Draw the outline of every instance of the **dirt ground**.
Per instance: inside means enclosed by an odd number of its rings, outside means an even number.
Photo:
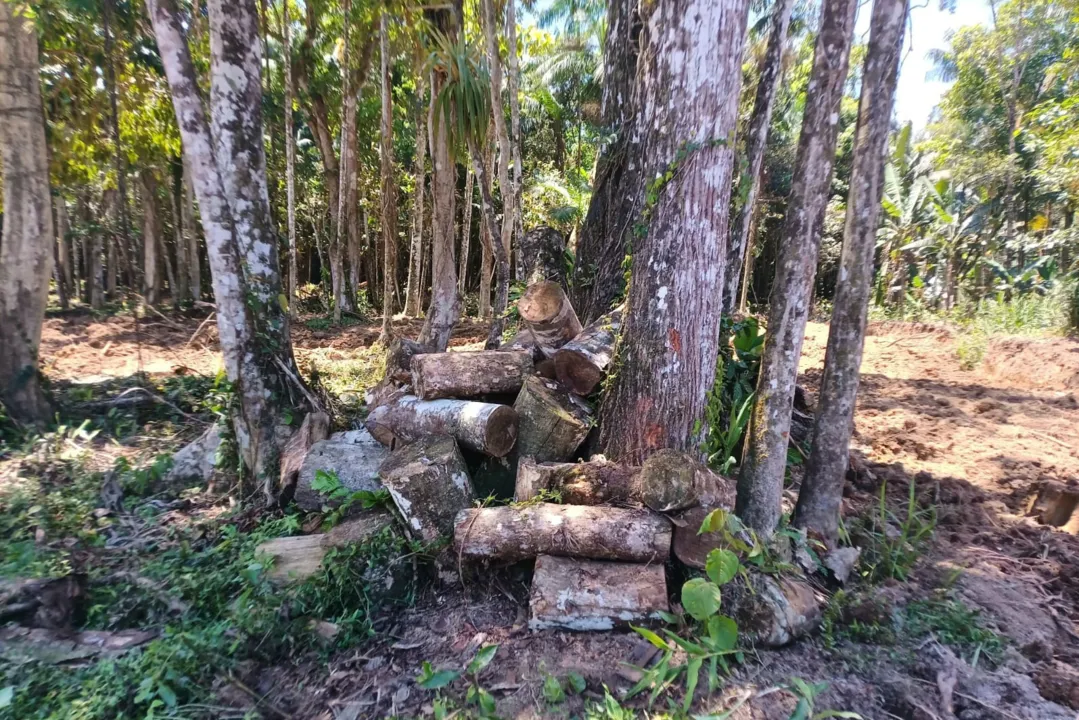
[[[968,606],[982,612],[985,623],[1010,640],[1002,660],[994,669],[959,658],[931,636],[916,647],[841,641],[830,649],[817,637],[782,650],[757,653],[731,677],[724,689],[698,706],[700,714],[719,713],[750,697],[730,718],[787,719],[797,700],[782,691],[751,698],[794,677],[829,683],[816,708],[854,711],[866,718],[1073,720],[1079,705],[1079,540],[1061,528],[1040,524],[1025,511],[1032,493],[1047,480],[1079,489],[1079,343],[1071,340],[1010,338],[992,341],[980,367],[963,371],[955,354],[957,332],[941,326],[878,322],[867,339],[853,450],[859,460],[848,489],[847,514],[871,508],[884,482],[888,498],[901,505],[913,481],[920,501],[940,507],[933,547],[917,566],[911,580],[878,589],[899,604],[929,596],[937,586],[951,586]],[[253,670],[248,684],[291,717],[326,719],[429,714],[432,695],[412,683],[423,660],[439,667],[461,667],[482,644],[501,645],[483,685],[496,696],[501,717],[573,716],[581,712],[582,698],[572,697],[557,707],[543,702],[542,678],[574,671],[588,679],[586,697],[601,698],[604,685],[615,692],[629,685],[623,663],[641,651],[642,641],[629,632],[580,634],[527,631],[527,568],[467,575],[464,582],[433,587],[411,608],[379,619],[379,641],[319,665]],[[46,372],[52,378],[85,383],[135,372],[170,373],[185,368],[209,375],[219,368],[211,321],[193,338],[202,318],[93,319],[78,315],[48,319],[41,346]],[[375,341],[379,328],[362,324],[336,331],[296,328],[294,337],[298,358],[333,349],[342,357]],[[824,357],[827,326],[812,323],[806,338],[801,381],[814,392]],[[482,338],[483,327],[468,325],[457,335],[455,345]],[[417,323],[401,323],[397,332],[415,333]]]

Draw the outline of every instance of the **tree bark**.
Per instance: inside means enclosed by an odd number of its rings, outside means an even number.
[[[196,224],[195,201],[195,195],[186,158],[183,163],[183,182],[184,190],[182,223],[189,261],[188,267],[189,279],[189,290],[193,300],[200,300],[202,296],[201,267],[199,248],[199,232]]]
[[[415,355],[411,362],[411,379],[415,394],[425,400],[441,398],[463,398],[502,393],[517,393],[527,377],[531,376],[533,369],[532,357],[528,352],[488,350],[475,352],[429,353]]]
[[[39,76],[39,47],[33,19],[22,14],[13,3],[0,3],[0,108],[0,169],[3,181],[3,223],[0,247],[0,350],[0,400],[11,418],[41,426],[50,418],[50,407],[40,383],[38,353],[52,267],[54,235],[49,180],[48,154]]]
[[[482,250],[481,255],[478,306],[477,317],[486,319],[491,313],[491,285],[494,269],[494,258],[492,253],[493,241],[485,216],[481,216],[482,220],[479,226],[481,246]],[[488,177],[494,164],[494,149],[487,148],[482,159],[484,169]],[[481,212],[482,210],[482,195],[481,197]],[[490,137],[487,144],[490,145]]]
[[[597,320],[586,328],[571,341],[556,351],[553,357],[555,371],[560,382],[577,394],[583,396],[591,394],[603,379],[614,357],[615,345],[620,332],[623,310],[618,308]]]
[[[581,631],[602,631],[659,618],[659,613],[669,610],[665,571],[663,565],[654,563],[638,564],[586,560],[540,555],[536,560],[530,595],[530,629],[538,630],[554,628]]]
[[[572,292],[572,300],[582,319],[588,322],[607,312],[623,293],[625,284],[623,265],[639,210],[644,183],[642,174],[644,157],[641,153],[642,136],[634,127],[640,20],[637,0],[612,0],[608,3],[607,32],[603,56],[604,84],[602,103],[603,123],[614,138],[601,149],[596,169],[593,193],[587,214],[578,234]],[[556,145],[562,135],[556,131]]]
[[[183,181],[182,174],[182,163],[177,164],[169,163],[172,170],[169,186],[169,194],[176,259],[176,275],[170,278],[170,282],[176,282],[171,296],[175,305],[190,298],[190,287],[189,282],[190,274],[188,268],[189,260],[188,246],[184,237],[181,209],[183,203],[182,194]]]
[[[783,483],[792,409],[798,369],[820,243],[820,219],[827,204],[838,131],[839,108],[847,73],[857,0],[825,0],[807,94],[815,100],[806,106],[794,173],[794,178],[776,265],[776,275],[770,299],[767,332],[743,465],[739,476],[737,511],[746,523],[764,535],[771,535],[780,519]]]
[[[661,516],[645,510],[548,504],[476,508],[460,511],[455,522],[454,541],[458,556],[463,560],[488,560],[514,562],[544,554],[549,555],[635,562],[663,562],[669,555],[672,532],[670,522]]]
[[[350,63],[350,40],[349,35],[352,10],[352,0],[343,0],[342,7],[343,28],[342,37],[342,116],[340,142],[341,151],[338,200],[336,211],[335,233],[331,238],[330,252],[331,278],[333,301],[333,318],[335,323],[340,323],[342,310],[352,308],[347,299],[347,280],[345,275],[344,250],[347,240],[348,181],[351,175],[351,154],[352,144],[349,139],[355,134],[356,110],[356,100],[350,89],[351,72]]]
[[[282,36],[283,40],[285,101],[284,120],[286,167],[287,224],[289,269],[287,299],[291,318],[297,317],[296,297],[298,278],[297,242],[295,218],[295,141],[293,123],[293,86],[291,46],[291,23],[289,15],[289,0],[284,0],[282,8]]]
[[[392,84],[389,42],[389,28],[387,12],[384,6],[380,17],[381,93],[380,164],[381,174],[381,228],[383,243],[383,317],[380,342],[384,344],[389,340],[395,306],[395,298],[397,267],[397,249],[396,245],[397,223],[397,209],[396,186],[394,175]]]
[[[548,226],[542,225],[530,229],[519,238],[517,246],[518,250],[517,279],[529,285],[547,280],[556,282],[566,289],[565,262],[565,254],[566,246],[565,239],[559,231]]]
[[[412,537],[428,544],[452,535],[456,514],[471,506],[474,499],[473,488],[464,459],[453,438],[436,435],[395,450],[379,467],[379,476],[395,503]]]
[[[508,50],[508,66],[507,81],[511,119],[510,140],[513,165],[513,198],[514,236],[520,239],[524,237],[522,196],[523,190],[523,168],[521,147],[519,84],[520,80],[517,37],[515,0],[508,0],[506,4],[506,39]]]
[[[553,357],[555,351],[577,336],[583,329],[568,297],[557,282],[544,281],[530,285],[518,302],[518,310],[523,324],[527,327],[539,350],[545,357]]]
[[[552,462],[538,463],[531,457],[522,457],[518,462],[514,499],[517,503],[525,502],[538,496],[541,491],[556,493],[560,503],[579,505],[601,505],[611,503],[625,503],[638,500],[634,482],[641,469],[609,462],[602,455],[587,462],[571,463]]]
[[[206,234],[217,313],[220,343],[227,376],[237,389],[238,404],[232,418],[240,456],[269,502],[276,499],[279,453],[275,437],[280,407],[290,400],[292,389],[304,392],[292,355],[288,318],[280,298],[281,292],[276,240],[270,219],[262,135],[260,70],[256,12],[253,1],[233,2],[210,0],[211,93],[210,112],[214,128],[211,132],[174,0],[147,0],[147,8],[154,28]],[[310,400],[292,398],[292,405],[306,405]]]
[[[463,213],[459,262],[458,267],[458,293],[463,296],[467,288],[467,272],[469,260],[473,205],[475,174],[470,164],[466,169],[466,179],[463,200]]]
[[[696,0],[661,0],[648,8],[641,51],[637,125],[648,178],[668,178],[651,182],[638,223],[642,235],[634,252],[635,265],[620,349],[620,367],[604,401],[599,444],[612,459],[637,464],[660,448],[697,449],[708,391],[713,384],[719,344],[718,327],[726,258],[727,209],[734,166],[733,140],[741,79],[741,58],[748,12],[747,0],[718,4]]]
[[[392,446],[396,443],[410,443],[435,435],[450,435],[464,447],[496,457],[501,457],[509,453],[516,441],[518,424],[517,414],[510,406],[453,399],[424,401],[413,395],[406,395],[378,406],[368,416],[365,425],[373,437],[385,445]]]
[[[421,312],[424,288],[421,279],[423,267],[424,201],[424,193],[426,178],[427,114],[423,100],[425,92],[425,81],[421,62],[419,64],[416,93],[418,100],[416,123],[416,138],[413,170],[415,189],[414,187],[412,214],[412,234],[409,261],[409,270],[405,308],[406,315],[417,318]]]
[[[508,297],[509,271],[509,256],[512,250],[514,207],[515,196],[510,180],[509,166],[512,161],[512,151],[503,108],[502,95],[502,65],[499,51],[498,26],[496,22],[493,0],[480,0],[483,17],[483,25],[490,78],[490,91],[493,123],[499,150],[497,172],[502,203],[502,222],[499,228],[501,248],[501,253],[496,252],[496,298],[491,332],[488,339],[488,348],[497,347],[501,339],[500,297]],[[504,275],[501,266],[503,253],[506,257],[507,271]],[[490,218],[494,216],[493,208],[484,211]],[[487,183],[486,187],[490,190],[491,184]]]
[[[871,18],[871,34],[864,69],[840,274],[830,328],[811,450],[794,517],[795,525],[813,530],[830,543],[836,541],[844,478],[847,467],[872,279],[888,138],[908,5],[907,0],[876,0]]]
[[[492,315],[486,345],[486,349],[497,349],[501,344],[502,332],[507,304],[510,269],[507,244],[503,244],[499,239],[489,177],[487,172],[480,161],[480,156],[474,141],[470,136],[468,143],[474,171],[479,183],[482,213],[487,233],[481,234],[481,238],[487,240],[487,251],[493,259],[497,281]]]
[[[555,382],[533,376],[526,379],[514,405],[519,421],[517,448],[519,456],[530,456],[541,462],[564,462],[572,459],[592,428],[592,412],[590,407],[580,399],[568,393]]]
[[[732,220],[728,253],[730,270],[724,287],[723,310],[726,315],[734,311],[738,298],[740,272],[747,249],[760,183],[761,172],[775,99],[782,72],[782,61],[794,0],[776,0],[772,8],[772,25],[765,54],[761,59],[759,77],[753,110],[746,131],[744,168],[736,186],[732,203]]]
[[[67,235],[68,229],[66,203],[62,196],[58,195],[53,198],[56,224],[56,241],[54,247],[55,259],[54,272],[61,308],[65,310],[69,309],[69,298],[73,288],[71,268],[70,251]]]
[[[121,144],[118,103],[118,91],[115,74],[113,34],[111,26],[115,0],[103,0],[102,7],[103,29],[105,48],[105,79],[108,90],[110,110],[110,133],[113,144],[117,191],[119,195],[116,210],[119,223],[120,239],[124,252],[130,259],[129,270],[133,265],[135,250],[130,231],[126,175],[127,169]],[[110,296],[114,296],[116,291],[116,263],[115,248],[110,244],[110,267],[108,289]],[[133,287],[135,278],[133,273],[129,280]]]
[[[143,296],[148,305],[155,306],[161,302],[161,282],[159,274],[160,262],[158,251],[160,244],[160,224],[157,215],[155,198],[156,190],[156,182],[151,170],[145,169],[140,172],[141,196],[143,211]]]

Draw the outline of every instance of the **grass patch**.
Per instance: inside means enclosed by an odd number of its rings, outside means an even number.
[[[904,615],[904,627],[914,638],[932,634],[943,644],[952,648],[974,667],[982,658],[995,665],[1001,660],[1007,641],[1000,635],[985,627],[980,612],[969,608],[959,600],[945,593],[929,599],[914,601],[906,607]]]
[[[307,374],[318,381],[329,392],[339,397],[348,393],[361,394],[367,389],[377,384],[385,374],[385,358],[386,348],[378,343],[366,347],[351,349],[346,352],[336,348],[318,348],[302,351],[301,359]]]

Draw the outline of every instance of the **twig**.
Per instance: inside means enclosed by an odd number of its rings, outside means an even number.
[[[319,400],[310,391],[291,369],[278,357],[273,357],[278,366],[303,394],[310,404],[313,411],[320,412],[326,412]]]
[[[187,343],[185,347],[189,347],[199,335],[208,323],[215,318],[216,314],[215,312],[211,312],[198,327]]]
[[[143,296],[136,294],[134,295],[139,299],[141,307],[148,309],[164,321],[168,325],[174,329],[179,330],[183,330],[182,326],[166,316],[147,302]]]

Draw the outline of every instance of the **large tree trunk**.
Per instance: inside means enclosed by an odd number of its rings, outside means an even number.
[[[513,233],[514,193],[510,180],[509,165],[512,161],[512,151],[502,103],[502,68],[499,50],[498,25],[495,18],[494,0],[480,0],[483,18],[483,25],[490,78],[490,89],[493,123],[499,150],[499,158],[497,170],[503,212],[500,230],[501,255],[496,251],[496,289],[495,312],[488,340],[488,348],[497,347],[500,342],[502,323],[499,307],[502,297],[508,297],[509,271],[508,257],[511,251]],[[506,273],[502,274],[502,253],[507,257]],[[489,213],[493,218],[493,207]],[[502,313],[505,307],[502,303]]]
[[[633,127],[635,104],[639,19],[637,0],[609,0],[607,17],[608,27],[604,51],[604,85],[602,103],[603,123],[615,138],[602,148],[597,164],[593,192],[587,215],[578,235],[571,297],[582,321],[588,322],[607,312],[624,291],[623,261],[626,257],[640,208],[639,199],[643,189],[641,136]]]
[[[158,251],[161,246],[160,231],[160,223],[158,218],[155,199],[156,189],[156,182],[151,170],[143,169],[139,176],[142,187],[141,196],[143,211],[143,294],[145,301],[152,306],[159,304],[161,297],[161,280],[159,276],[160,259],[158,257]]]
[[[296,298],[298,275],[297,241],[295,221],[295,141],[293,123],[293,86],[291,48],[291,26],[289,14],[289,4],[287,0],[282,4],[282,31],[284,62],[284,82],[285,90],[284,126],[285,136],[287,216],[288,248],[289,267],[287,296],[289,311],[292,318],[297,317]]]
[[[830,543],[836,541],[844,478],[846,474],[864,340],[869,297],[873,278],[874,255],[883,189],[883,173],[907,10],[907,0],[875,0],[871,21],[871,33],[863,77],[840,274],[844,281],[837,286],[811,450],[794,517],[795,525],[813,530]]]
[[[281,290],[276,239],[270,218],[262,134],[260,70],[256,12],[252,1],[210,0],[211,102],[212,134],[174,0],[146,0],[173,99],[173,103],[206,234],[217,313],[221,349],[228,378],[235,386],[238,400],[232,421],[240,455],[252,477],[260,484],[268,502],[276,499],[279,451],[275,436],[281,407],[291,399],[291,405],[311,404],[305,395],[293,398],[293,391],[305,393],[292,356],[288,317],[280,300]]]
[[[747,248],[760,182],[760,178],[775,98],[782,71],[782,58],[794,0],[776,0],[772,8],[772,25],[765,54],[760,63],[760,70],[753,111],[746,132],[744,170],[735,187],[728,253],[729,268],[723,294],[723,312],[728,315],[735,309],[738,298],[740,271]]]
[[[451,156],[447,124],[444,120],[436,119],[436,102],[446,79],[432,71],[428,124],[432,166],[432,245],[431,298],[424,325],[417,340],[442,352],[447,348],[452,330],[460,316],[461,304],[457,291],[454,237],[456,177],[456,169]],[[426,11],[433,25],[443,33],[450,42],[455,42],[461,15],[460,0],[455,0],[449,8]]]
[[[481,220],[479,227],[481,246],[480,277],[478,291],[478,304],[477,317],[486,318],[490,316],[491,310],[491,285],[494,269],[494,257],[492,253],[493,241],[488,224],[485,220]],[[486,175],[490,177],[490,171],[494,164],[495,150],[489,147],[485,151],[482,161]],[[488,146],[490,146],[490,138],[488,138]]]
[[[408,283],[406,291],[405,314],[411,317],[418,317],[422,309],[423,287],[421,279],[423,263],[424,197],[424,189],[426,176],[427,114],[423,100],[425,85],[422,63],[418,65],[416,94],[418,101],[416,124],[416,136],[413,172],[415,185],[413,198],[412,217],[412,233],[409,263]]]
[[[32,18],[16,12],[15,4],[3,1],[0,5],[0,103],[0,169],[3,181],[3,223],[0,247],[0,350],[0,400],[11,418],[36,424],[43,424],[50,418],[50,408],[41,386],[38,365],[38,352],[51,272],[54,237],[44,116],[40,89],[37,33]]]
[[[776,266],[776,275],[770,299],[768,326],[744,462],[739,476],[737,514],[760,533],[770,535],[780,519],[783,483],[792,409],[798,368],[820,243],[820,219],[827,204],[838,131],[839,108],[847,73],[857,0],[825,0],[808,91],[815,101],[806,105],[791,191]]]
[[[464,447],[496,457],[503,457],[513,449],[517,438],[518,416],[514,409],[504,405],[453,399],[443,399],[424,401],[413,395],[405,395],[379,405],[366,417],[365,426],[374,438],[387,446],[410,443],[436,435],[450,435]]]
[[[713,383],[719,344],[720,296],[726,264],[727,209],[734,166],[734,152],[728,141],[734,137],[741,76],[741,61],[749,0],[716,4],[702,0],[659,0],[648,8],[641,51],[638,124],[647,178],[674,176],[665,184],[653,183],[638,219],[643,231],[634,253],[636,260],[619,357],[620,367],[604,402],[600,442],[610,458],[637,464],[660,448],[698,448],[708,392]]]
[[[380,19],[381,89],[380,166],[381,176],[381,228],[383,243],[383,317],[380,341],[384,344],[389,341],[395,305],[395,298],[397,267],[397,249],[396,245],[397,219],[396,182],[394,176],[392,84],[389,42],[389,26],[387,12],[383,7]]]

